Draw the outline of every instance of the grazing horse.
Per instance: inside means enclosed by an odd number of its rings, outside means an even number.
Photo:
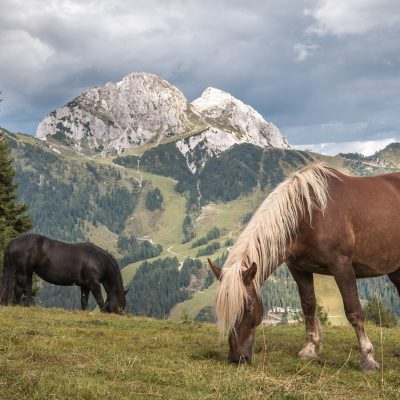
[[[10,242],[4,252],[2,292],[0,294],[0,304],[7,305],[12,301],[14,293],[14,303],[20,304],[22,295],[25,294],[29,305],[33,305],[32,290],[32,276],[34,272],[42,279],[52,284],[67,286],[76,285],[81,287],[81,309],[85,310],[87,306],[89,293],[91,291],[101,311],[121,313],[126,305],[125,294],[120,270],[114,258],[104,250],[90,243],[66,243],[51,239],[41,235],[33,234],[26,234]],[[102,284],[107,294],[106,302],[104,302],[100,284]]]
[[[376,277],[387,274],[400,293],[400,172],[370,177],[356,177],[345,175],[320,163],[314,163],[293,174],[276,188],[263,202],[234,245],[222,269],[209,259],[210,266],[220,282],[215,301],[215,308],[222,334],[229,337],[229,360],[234,363],[251,361],[252,349],[256,327],[262,322],[263,308],[260,298],[262,285],[277,267],[286,262],[298,288],[305,320],[306,334],[305,345],[299,353],[300,358],[317,358],[322,348],[320,327],[316,314],[316,303],[313,280],[313,273],[333,276],[342,296],[347,319],[354,328],[359,342],[362,369],[368,371],[379,371],[379,365],[374,359],[373,347],[364,330],[364,317],[357,290],[356,278]]]

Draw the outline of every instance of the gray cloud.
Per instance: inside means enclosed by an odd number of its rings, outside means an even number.
[[[190,100],[200,95],[208,85],[226,90],[255,108],[267,119],[276,123],[292,144],[305,144],[391,138],[399,132],[400,110],[400,3],[396,0],[360,0],[246,1],[220,1],[150,0],[144,1],[12,0],[3,0],[0,4],[0,86],[4,99],[0,107],[0,125],[9,129],[34,133],[38,122],[50,111],[64,104],[90,87],[118,80],[130,72],[143,71],[155,73],[180,88]]]

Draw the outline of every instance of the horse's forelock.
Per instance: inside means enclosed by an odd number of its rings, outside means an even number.
[[[221,334],[225,336],[229,335],[237,323],[242,319],[244,310],[244,303],[247,293],[242,280],[242,268],[239,262],[229,268],[223,268],[220,283],[215,300],[215,309]]]

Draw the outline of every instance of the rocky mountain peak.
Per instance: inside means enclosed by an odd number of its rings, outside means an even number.
[[[190,104],[179,89],[154,74],[140,72],[127,75],[120,82],[109,82],[102,87],[91,88],[66,105],[50,113],[38,126],[36,137],[46,140],[50,136],[81,151],[108,153],[120,153],[127,149],[137,147],[150,142],[157,144],[170,137],[191,134],[209,129],[207,137],[218,131],[219,136],[225,134],[234,136],[233,140],[223,141],[231,143],[248,142],[261,147],[270,146],[285,148],[287,143],[276,126],[266,121],[251,107],[245,104],[228,93],[214,88],[207,88],[200,98]]]
[[[239,100],[227,92],[210,87],[204,91],[200,97],[192,102],[193,107],[205,117],[207,122],[213,126],[236,135],[237,139],[242,142],[252,143],[261,147],[269,146],[281,148],[289,148],[288,143],[279,130],[274,124],[265,120],[255,109]]]
[[[200,97],[192,102],[192,103],[200,112],[212,109],[217,109],[222,108],[226,106],[230,103],[239,102],[239,100],[235,99],[231,94],[222,90],[211,87],[205,89]]]

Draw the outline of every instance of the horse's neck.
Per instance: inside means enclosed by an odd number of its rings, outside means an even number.
[[[114,271],[110,271],[107,275],[107,279],[102,282],[103,285],[105,289],[108,294],[112,294],[117,296],[119,295],[120,287],[120,283],[117,276]]]
[[[272,266],[268,272],[268,273],[263,275],[262,280],[262,282],[261,287],[268,279],[282,264],[286,263],[287,258],[288,260],[288,254],[290,253],[288,253],[283,256],[281,256],[276,264],[277,265]]]

